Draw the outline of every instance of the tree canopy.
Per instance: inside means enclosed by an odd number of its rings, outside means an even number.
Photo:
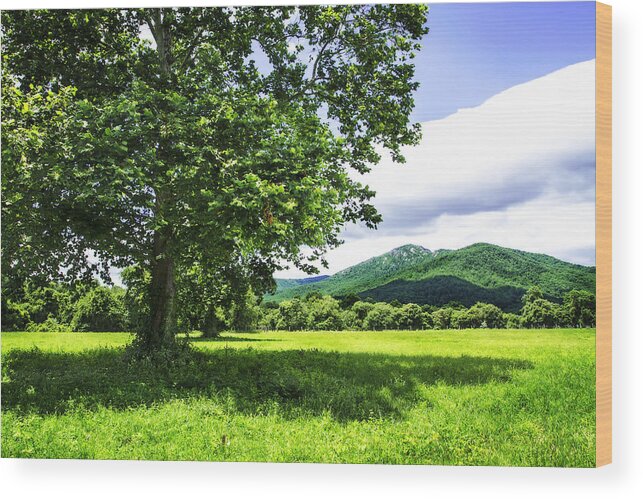
[[[415,83],[412,59],[426,30],[426,5],[349,5],[343,6],[3,11],[3,102],[2,253],[4,272],[18,279],[87,279],[99,273],[109,281],[109,268],[136,264],[149,271],[149,318],[140,334],[150,349],[172,341],[176,320],[176,275],[197,265],[206,275],[221,267],[243,269],[258,288],[270,286],[272,272],[287,263],[312,273],[327,250],[341,243],[338,234],[345,223],[358,220],[373,228],[381,219],[371,201],[374,193],[353,174],[367,172],[386,149],[396,161],[403,161],[399,148],[419,140],[419,127],[410,122]]]

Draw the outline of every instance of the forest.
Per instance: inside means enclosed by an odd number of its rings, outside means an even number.
[[[397,299],[390,302],[376,302],[371,298],[362,299],[356,294],[336,298],[311,291],[305,297],[288,299],[280,302],[262,302],[250,291],[227,307],[217,306],[210,317],[201,315],[202,307],[186,304],[181,307],[177,318],[178,332],[214,338],[224,331],[325,331],[462,329],[477,328],[535,328],[594,327],[596,319],[595,295],[583,290],[575,290],[565,293],[561,303],[548,301],[539,287],[533,286],[522,297],[522,307],[518,314],[504,311],[495,305],[480,302],[468,307],[454,301],[442,307],[412,303],[401,304]],[[24,288],[21,301],[2,300],[2,322],[5,330],[50,331],[136,331],[137,321],[145,320],[146,314],[144,297],[140,289],[102,286],[96,282],[91,286],[70,287],[58,284],[36,289]]]

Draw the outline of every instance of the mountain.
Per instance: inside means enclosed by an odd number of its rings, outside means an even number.
[[[526,252],[485,243],[478,243],[461,249],[432,251],[417,245],[406,245],[348,268],[329,277],[323,276],[310,279],[295,280],[289,279],[279,280],[276,294],[266,296],[266,301],[280,301],[316,291],[335,296],[342,296],[353,293],[379,301],[390,301],[394,299],[404,303],[443,305],[451,301],[456,301],[468,306],[481,301],[495,304],[507,311],[517,311],[521,305],[520,299],[528,287],[538,284],[549,299],[560,301],[564,293],[573,289],[582,289],[595,293],[595,268],[568,263],[547,255]]]
[[[306,278],[296,279],[275,279],[277,286],[277,291],[279,291],[303,285],[323,281],[331,276],[325,275],[319,275]]]
[[[300,282],[307,279],[277,279],[277,292],[273,297],[267,296],[268,300],[275,298],[280,301],[287,298],[304,295],[309,292],[316,291],[337,296],[364,291],[388,283],[402,272],[410,267],[433,257],[433,253],[429,250],[420,246],[408,244],[394,249],[382,255],[372,258],[341,271],[327,278],[313,282]]]

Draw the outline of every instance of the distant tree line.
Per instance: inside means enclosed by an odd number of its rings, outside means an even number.
[[[2,293],[2,331],[45,331],[54,332],[77,331],[113,332],[118,331],[136,331],[141,323],[151,320],[146,298],[146,280],[150,277],[143,275],[135,268],[130,268],[131,272],[123,273],[128,283],[128,288],[103,286],[96,282],[72,285],[53,283],[39,287],[24,284],[20,289]],[[237,292],[231,296],[221,294],[214,305],[210,300],[198,300],[201,296],[194,296],[193,304],[180,307],[177,319],[179,332],[198,330],[213,336],[226,329],[247,330],[254,328],[256,323],[257,301],[253,294]],[[180,291],[187,293],[187,286]]]
[[[564,295],[563,302],[559,304],[545,299],[540,288],[532,287],[524,294],[520,314],[506,313],[493,304],[479,302],[468,308],[456,302],[440,307],[410,303],[402,304],[396,300],[389,302],[375,302],[369,299],[361,300],[357,294],[338,298],[313,292],[303,298],[295,298],[277,303],[267,303],[257,307],[257,329],[270,330],[416,330],[439,329],[502,328],[594,327],[596,322],[595,296],[587,291],[572,290]]]
[[[181,307],[178,317],[179,330],[183,332],[200,331],[207,336],[214,336],[225,330],[284,330],[293,331],[316,330],[418,330],[439,329],[592,327],[596,324],[595,296],[587,291],[572,290],[564,295],[562,304],[546,300],[540,287],[532,287],[524,294],[520,314],[506,313],[495,305],[479,302],[468,308],[458,303],[453,302],[441,307],[411,303],[403,304],[396,300],[386,303],[361,298],[357,295],[334,297],[314,292],[303,298],[295,298],[277,303],[273,302],[261,303],[249,289],[234,294],[233,298],[205,307],[196,299],[193,306]],[[45,287],[31,288],[26,284],[19,294],[13,292],[11,297],[20,296],[20,300],[2,298],[2,326],[4,330],[48,331],[131,331],[136,329],[138,323],[148,319],[144,296],[145,284],[127,273],[128,289],[102,286],[98,284],[70,286],[53,283]]]
[[[19,289],[8,293],[3,288],[2,299],[2,329],[6,331],[16,330],[37,331],[121,331],[130,330],[130,320],[125,298],[126,290],[122,288],[102,286],[97,283],[81,284],[73,286],[60,283],[51,283],[43,287],[37,287],[25,284]]]

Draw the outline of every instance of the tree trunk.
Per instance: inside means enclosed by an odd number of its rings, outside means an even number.
[[[143,346],[149,350],[156,350],[174,344],[176,328],[176,304],[175,265],[171,252],[172,229],[166,225],[154,232],[151,265],[150,302],[150,323],[144,330]],[[159,72],[162,80],[170,79],[172,59],[171,53],[172,43],[170,34],[165,17],[167,13],[161,8],[153,9],[148,24],[157,44],[157,51],[159,58]],[[155,216],[162,220],[164,216],[168,195],[161,187],[155,189],[156,193],[155,208]],[[167,145],[161,141],[158,145],[157,156],[161,161],[167,159],[166,149]]]
[[[150,294],[150,323],[145,340],[146,346],[152,350],[171,345],[174,341],[176,316],[175,315],[176,302],[175,273],[174,261],[168,251],[168,237],[161,230],[154,233],[154,247],[151,273]]]
[[[220,322],[216,315],[216,311],[214,307],[210,307],[208,311],[205,323],[205,328],[203,332],[203,337],[210,338],[217,338],[220,334]]]
[[[151,19],[147,21],[157,46],[157,51],[159,58],[159,64],[160,74],[163,79],[167,79],[171,75],[172,57],[172,41],[166,20],[165,9],[160,8],[152,9]]]

